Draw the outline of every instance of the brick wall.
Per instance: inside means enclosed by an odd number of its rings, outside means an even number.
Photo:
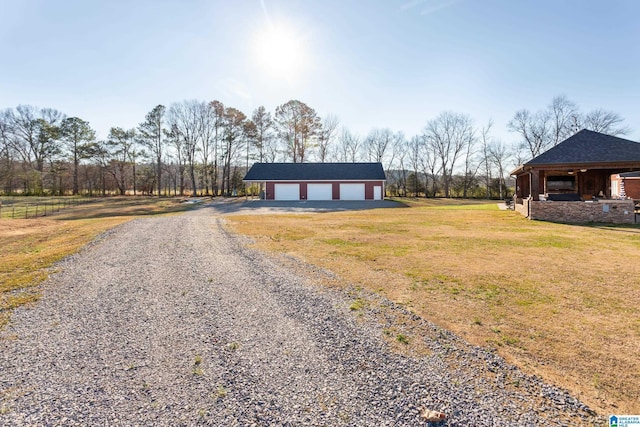
[[[530,205],[530,219],[541,220],[564,223],[588,223],[593,222],[623,224],[635,224],[634,203],[632,200],[600,200],[596,202],[569,202],[547,201],[529,201]]]
[[[640,201],[640,179],[635,178],[633,179],[626,178],[624,181],[625,191],[626,196]]]

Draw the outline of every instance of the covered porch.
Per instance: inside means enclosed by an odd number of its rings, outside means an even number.
[[[620,176],[625,177],[640,170],[640,144],[619,138],[584,130],[510,172],[517,180],[514,195],[514,209],[529,219],[534,219],[568,223],[584,223],[593,222],[635,224],[639,212],[640,193],[620,191]]]

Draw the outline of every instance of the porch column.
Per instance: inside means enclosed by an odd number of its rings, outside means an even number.
[[[530,187],[530,191],[532,198],[532,200],[537,201],[539,200],[539,171],[535,169],[532,169],[530,173],[530,180],[531,178]]]

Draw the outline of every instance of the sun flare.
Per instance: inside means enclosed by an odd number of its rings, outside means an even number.
[[[271,26],[257,36],[256,45],[256,56],[259,64],[262,69],[271,73],[289,78],[294,78],[301,72],[305,65],[306,52],[304,46],[301,36],[291,29],[282,25],[277,26]]]

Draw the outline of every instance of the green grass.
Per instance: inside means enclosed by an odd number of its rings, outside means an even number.
[[[352,302],[350,306],[349,305],[350,310],[355,311],[362,310],[365,306],[365,302],[364,300],[359,298]]]
[[[396,341],[397,341],[402,344],[407,345],[408,345],[410,341],[408,337],[405,335],[400,333],[396,335]]]

